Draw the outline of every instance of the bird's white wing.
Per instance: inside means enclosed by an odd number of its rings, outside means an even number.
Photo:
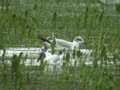
[[[71,48],[73,43],[65,40],[60,39],[56,39],[56,47],[61,48],[66,48],[70,49]]]

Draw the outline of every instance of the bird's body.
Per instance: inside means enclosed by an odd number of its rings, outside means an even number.
[[[41,50],[41,51],[39,55],[39,59],[37,60],[39,64],[40,63],[42,59],[44,61],[42,62],[47,62],[48,68],[50,71],[53,71],[53,69],[58,68],[59,66],[59,69],[62,64],[62,60],[64,55],[65,54],[60,51],[58,52],[60,53],[56,53],[52,54],[52,52],[47,49],[49,48],[46,48],[46,44],[44,42],[44,45],[42,49]],[[43,57],[44,57],[44,58],[43,59]]]
[[[46,57],[45,58],[44,60],[48,62],[50,64],[56,64],[60,63],[63,58],[64,54],[55,54],[57,53],[52,54],[51,52],[45,52]]]
[[[68,49],[72,48],[73,42],[70,42],[65,40],[59,39],[55,39],[56,41],[56,46],[57,48],[61,48],[64,49],[64,48]]]

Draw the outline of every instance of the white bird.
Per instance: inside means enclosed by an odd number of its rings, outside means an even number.
[[[46,45],[47,44],[44,44],[44,48],[43,46],[41,53],[40,51],[40,55],[37,61],[40,63],[42,59],[43,61],[48,63],[48,68],[49,70],[53,70],[55,66],[57,69],[59,66],[59,69],[62,64],[63,57],[64,55],[63,51],[61,51],[61,50],[57,53],[52,54],[49,50],[48,52],[48,49]]]
[[[78,47],[84,43],[84,39],[80,36],[78,36],[74,38],[72,42],[66,40],[55,38],[55,40],[56,46],[55,44],[56,48],[61,49],[68,49],[73,50],[75,48],[80,48]],[[49,40],[51,43],[50,43],[46,41],[45,42],[49,47],[52,42],[54,41],[53,40]]]
[[[83,42],[84,44],[84,39],[83,41],[82,37],[78,36],[74,38],[76,39],[73,40],[73,42],[68,41],[60,39],[56,39],[56,47],[61,48],[72,49],[73,50],[75,48],[79,48],[79,47]]]

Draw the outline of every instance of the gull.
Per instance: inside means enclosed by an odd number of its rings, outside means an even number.
[[[56,47],[61,48],[63,48],[64,50],[64,48],[73,50],[75,48],[79,48],[79,47],[83,42],[84,44],[84,41],[82,37],[80,36],[78,36],[74,38],[73,42],[68,41],[61,39],[57,39],[56,37],[55,41],[56,39]]]
[[[48,48],[46,44],[44,42],[44,48],[43,46],[39,55],[39,57],[37,61],[39,63],[43,62],[47,62],[48,64],[48,69],[53,71],[53,69],[57,68],[61,68],[60,67],[62,64],[62,62],[64,54],[62,50],[59,51],[59,52],[52,54],[49,50],[48,52]]]
[[[73,50],[75,48],[79,48],[81,44],[82,45],[84,43],[84,39],[80,36],[76,36],[71,43],[71,41],[69,41],[61,39],[55,37],[55,42],[55,44],[56,48],[61,49],[68,49]],[[54,43],[54,41],[52,40],[40,38],[41,40],[45,42],[49,47],[50,45],[50,44]]]
[[[59,63],[62,59],[64,54],[63,55],[62,51],[60,51],[57,53],[52,54],[52,53],[48,51],[42,50],[42,53],[41,51],[39,57],[37,61],[39,62],[39,61],[44,59],[46,61],[50,64],[55,64]]]

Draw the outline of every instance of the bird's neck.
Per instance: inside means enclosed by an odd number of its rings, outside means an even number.
[[[79,43],[75,41],[73,41],[73,48],[78,48],[79,47]]]

